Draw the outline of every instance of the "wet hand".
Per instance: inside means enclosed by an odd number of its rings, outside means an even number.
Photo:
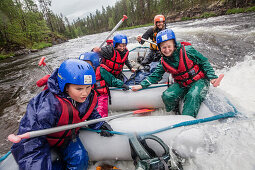
[[[95,47],[91,50],[94,52],[100,52],[101,50],[101,48],[97,47]]]
[[[104,137],[110,137],[114,135],[115,134],[113,134],[108,131],[113,131],[113,130],[110,125],[106,122],[101,126],[100,130],[101,129],[100,135]]]
[[[133,68],[131,70],[132,74],[133,73],[137,70]]]
[[[142,87],[141,85],[134,85],[136,86],[132,86],[131,90],[133,91],[137,91],[143,88]]]
[[[121,90],[126,91],[130,89],[128,85],[124,84],[123,84],[122,88],[124,88]]]
[[[141,40],[141,36],[138,36],[137,39],[137,40],[140,44]]]
[[[216,87],[220,84],[217,85],[215,84],[217,79],[213,79],[210,81],[213,86]]]

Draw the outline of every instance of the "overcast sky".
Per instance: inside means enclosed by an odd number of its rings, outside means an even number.
[[[97,9],[101,11],[103,5],[106,8],[109,4],[109,6],[113,6],[117,0],[52,0],[52,4],[51,8],[55,14],[59,14],[61,13],[66,17],[68,18],[70,22],[71,22],[79,17],[81,18],[85,18],[90,13],[94,14],[94,13],[96,10]]]

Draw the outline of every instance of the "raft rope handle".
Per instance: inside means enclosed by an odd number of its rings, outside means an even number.
[[[164,128],[160,128],[160,129],[149,132],[136,133],[140,136],[143,136],[150,135],[158,133],[172,129],[179,127],[192,125],[202,123],[208,122],[225,118],[229,118],[237,116],[241,112],[227,112],[222,114],[221,114],[205,118],[198,119],[189,121],[186,121],[169,126],[168,126]],[[121,132],[115,131],[107,131],[113,134],[122,135],[124,135],[129,136],[133,134],[131,133]],[[86,130],[99,133],[102,131],[100,130],[96,130],[88,128],[81,128],[81,130]]]
[[[0,157],[0,162],[1,162],[7,158],[11,153],[11,151],[10,151],[8,152],[4,155],[5,156]]]
[[[179,123],[163,128],[153,131],[150,132],[138,133],[138,135],[142,136],[156,134],[154,133],[159,133],[168,130],[183,126],[187,126],[196,124],[201,123],[212,121],[224,118],[229,118],[237,116],[237,115],[241,113],[237,112],[226,112],[228,113],[221,114],[214,116],[206,118],[199,119],[188,121],[183,122]],[[132,134],[130,133],[114,131],[107,131],[113,134],[122,135],[130,136]],[[102,131],[100,130],[96,130],[88,128],[84,128],[84,127],[80,129],[99,133]],[[7,158],[11,152],[10,150],[9,152],[5,154],[5,155],[0,158],[0,162],[1,162]],[[255,120],[255,119],[251,119],[254,120]]]
[[[152,86],[146,87],[148,88],[141,89],[138,91],[149,89],[161,87],[167,87],[167,84],[161,84],[163,85]],[[115,87],[117,88],[110,88],[110,90],[121,90],[124,88],[119,88]],[[133,86],[135,85],[131,85],[129,86]]]
[[[138,48],[142,48],[146,49],[150,47],[145,47],[139,46],[141,47],[136,47],[128,51],[131,52],[137,49]]]

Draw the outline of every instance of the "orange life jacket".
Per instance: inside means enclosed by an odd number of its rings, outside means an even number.
[[[185,48],[185,46],[190,45],[192,44],[185,42],[181,42],[182,46],[180,50],[179,59],[179,64],[178,69],[176,69],[171,66],[167,63],[165,61],[162,56],[161,61],[161,63],[166,72],[167,72],[171,73],[175,81],[176,82],[185,87],[189,85],[193,82],[205,77],[204,73],[203,72],[197,64],[194,64],[194,62],[188,58]]]
[[[105,58],[103,58],[101,66],[107,70],[109,72],[115,76],[116,76],[121,73],[121,72],[126,61],[128,58],[129,52],[128,50],[123,58],[122,59],[120,54],[117,50],[113,49],[114,53],[113,57],[109,59]]]
[[[59,120],[57,124],[57,126],[61,126],[70,124],[79,123],[85,121],[91,114],[97,103],[97,95],[92,90],[93,95],[90,100],[89,103],[86,114],[81,118],[79,117],[79,113],[77,109],[74,107],[70,101],[64,98],[61,98],[56,95],[56,98],[60,101],[62,109],[62,113]],[[47,136],[47,140],[49,143],[51,147],[59,147],[68,143],[78,132],[78,130],[81,128],[76,128],[74,129],[73,129],[62,131],[48,135]]]
[[[99,66],[98,68],[97,66],[96,73],[96,82],[92,87],[96,92],[98,96],[103,94],[107,94],[109,89],[104,79],[102,79],[100,71],[101,66]]]
[[[150,43],[150,49],[155,51],[159,51],[159,49],[157,45]],[[152,42],[156,43],[156,37],[158,32],[154,31],[153,33],[153,37]]]

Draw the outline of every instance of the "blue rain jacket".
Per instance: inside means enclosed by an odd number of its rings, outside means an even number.
[[[26,113],[22,119],[20,125],[18,134],[22,134],[31,131],[44,129],[51,128],[56,126],[61,115],[62,110],[61,105],[58,99],[54,96],[55,94],[63,98],[67,98],[71,101],[72,100],[67,94],[60,91],[57,80],[57,74],[58,70],[57,68],[48,80],[48,89],[40,93],[29,102]],[[13,155],[15,159],[18,164],[20,169],[29,170],[37,170],[41,169],[45,170],[52,169],[50,146],[47,141],[46,136],[42,136],[29,139],[24,139],[19,143],[13,145],[11,149]],[[76,108],[79,112],[82,117],[86,110],[89,103],[89,99],[91,98],[91,93],[87,98],[85,102],[81,103],[77,103]],[[88,120],[94,119],[101,118],[95,107],[93,111]],[[89,126],[94,129],[99,129],[104,122],[100,122]]]

